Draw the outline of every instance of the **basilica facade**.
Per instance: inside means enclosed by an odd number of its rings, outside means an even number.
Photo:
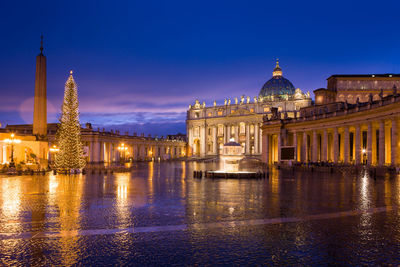
[[[278,61],[277,61],[272,78],[265,83],[261,89],[258,95],[252,98],[244,95],[239,98],[229,99],[225,99],[223,104],[218,106],[215,100],[212,106],[206,106],[205,102],[201,102],[197,99],[194,104],[189,106],[186,123],[187,129],[188,155],[194,157],[211,157],[221,154],[223,145],[232,139],[242,145],[243,153],[247,156],[251,156],[260,157],[262,152],[262,138],[261,127],[264,116],[272,116],[271,109],[275,108],[279,110],[282,118],[291,118],[296,117],[300,109],[311,105],[312,101],[308,92],[304,93],[298,88],[296,89],[288,79],[284,78]]]

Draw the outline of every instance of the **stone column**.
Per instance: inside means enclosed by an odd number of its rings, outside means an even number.
[[[217,126],[213,126],[213,154],[217,155],[218,153],[217,154],[218,144],[217,130]]]
[[[98,163],[100,160],[100,146],[99,141],[95,139],[95,141],[93,143],[93,149],[92,156],[93,154],[92,162]]]
[[[192,156],[193,154],[194,145],[193,138],[193,127],[191,126],[189,127],[188,128],[188,154],[189,152]]]
[[[349,128],[350,127],[346,126],[344,128],[344,163],[347,164],[350,162],[350,148]]]
[[[297,139],[297,132],[294,132],[293,134],[293,138],[294,154],[294,161],[296,162],[298,161],[297,150],[298,152]]]
[[[256,123],[254,129],[254,153],[256,154],[260,154],[260,149],[259,151],[260,144],[258,143],[260,143],[259,139],[260,131],[258,123]]]
[[[237,125],[235,125],[235,142],[239,143],[239,126]]]
[[[278,151],[278,163],[282,162],[281,161],[281,152],[282,138],[281,134],[282,134],[280,130],[277,135],[277,139]]]
[[[304,130],[303,135],[302,149],[301,154],[301,160],[304,164],[305,163],[308,161],[307,156],[307,134]]]
[[[340,153],[339,148],[339,137],[338,130],[335,126],[333,136],[333,145],[332,149],[333,153],[333,159],[334,163],[338,163],[338,157]]]
[[[367,127],[367,163],[368,165],[372,165],[372,132],[372,124],[373,123],[369,122]]]
[[[159,149],[160,147],[160,156],[161,160],[164,160],[165,156],[164,153],[165,155],[165,149],[163,144],[160,144]]]
[[[398,122],[396,117],[392,119],[391,138],[391,165],[393,166],[397,166],[397,159],[398,141],[397,126]]]
[[[206,133],[206,126],[204,125],[203,124],[200,128],[200,156],[202,157],[206,156],[206,142],[207,138]]]
[[[262,157],[262,161],[267,164],[269,164],[269,135],[267,134],[265,135],[263,135],[263,140]]]
[[[118,145],[115,143],[114,142],[111,146],[111,149],[113,153],[114,157],[114,159],[113,160],[117,162],[119,161],[121,156],[122,156],[119,152],[118,148],[117,150]],[[126,152],[125,153],[126,155]]]
[[[312,135],[313,133],[312,146],[312,160],[313,162],[317,162],[318,151],[317,148],[318,150],[317,138],[317,134],[316,130],[313,130]]]
[[[356,125],[355,128],[355,149],[354,153],[355,157],[355,163],[356,165],[361,163],[361,155],[362,151],[361,144],[361,134],[360,125]]]
[[[89,144],[89,163],[95,162],[94,161],[94,153],[93,155],[94,149],[94,141],[90,141]],[[52,156],[51,161],[54,161],[54,157],[53,158]],[[0,160],[1,158],[1,153],[0,155]],[[51,152],[50,155],[51,157]],[[1,159],[0,162],[1,164]],[[1,150],[1,146],[0,148]]]
[[[114,143],[110,143],[110,162],[114,162],[118,160],[117,154],[115,149],[114,148],[115,144]]]
[[[100,150],[100,155],[99,159],[101,159],[98,161],[102,162],[106,161],[104,159],[104,142],[99,141],[101,142],[99,142],[100,146],[100,148],[99,152]]]
[[[323,130],[322,141],[322,150],[321,148],[322,153],[321,157],[321,161],[327,162],[328,160],[328,136],[327,129],[325,129]]]
[[[246,154],[250,155],[251,154],[250,141],[250,128],[249,124],[246,124],[246,148],[245,150]]]
[[[107,143],[107,160],[110,164],[111,163],[113,158],[112,151],[112,144],[108,142]]]
[[[379,165],[381,166],[385,165],[385,121],[383,120],[382,119],[379,123]]]
[[[227,130],[228,132],[227,127],[227,125],[224,124],[223,127],[223,136],[224,134],[223,138],[223,142],[224,144],[228,142],[227,135]]]
[[[227,126],[227,138],[226,143],[230,141],[231,135],[231,129],[232,127],[229,123]]]
[[[261,153],[262,149],[262,131],[261,127],[257,124],[259,134],[256,136],[258,136],[257,145],[257,149],[258,153]]]
[[[113,160],[112,148],[112,144],[108,142],[107,145],[107,158],[109,163],[111,163]]]

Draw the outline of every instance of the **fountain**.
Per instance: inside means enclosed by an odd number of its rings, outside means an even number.
[[[244,156],[242,152],[242,148],[240,144],[236,142],[235,143],[233,138],[228,143],[224,144],[223,148],[223,152],[221,156],[220,155],[221,165],[221,169],[227,172],[238,172],[239,170],[239,161],[241,161],[244,157]]]
[[[238,143],[232,138],[228,143],[224,144],[222,152],[222,155],[220,155],[220,166],[221,164],[220,170],[214,171],[206,171],[204,175],[208,178],[261,178],[265,175],[263,173],[259,172],[239,171],[239,162],[244,158],[242,146]]]

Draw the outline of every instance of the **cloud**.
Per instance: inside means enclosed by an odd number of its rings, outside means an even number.
[[[217,75],[211,79],[206,79],[187,77],[170,81],[164,77],[158,77],[152,78],[146,77],[133,81],[123,79],[116,81],[106,81],[101,78],[97,80],[91,80],[87,78],[81,82],[77,79],[78,85],[80,120],[82,124],[88,122],[97,127],[103,128],[128,129],[134,128],[138,132],[165,134],[185,131],[185,124],[186,114],[189,104],[193,104],[196,99],[210,106],[215,99],[221,105],[224,99],[238,97],[243,94],[248,79],[242,77],[234,78],[221,77]],[[0,111],[15,112],[15,122],[23,121],[25,123],[32,123],[33,117],[33,97],[22,99],[12,95],[0,100]],[[57,122],[62,100],[62,91],[49,86],[48,92],[53,94],[48,95],[48,122]]]
[[[80,118],[81,122],[85,121],[93,123],[99,125],[103,125],[107,127],[111,125],[115,125],[134,124],[139,125],[143,124],[156,123],[172,123],[185,122],[186,114],[185,112],[141,112],[119,113],[112,114],[108,113],[89,113],[81,112]]]

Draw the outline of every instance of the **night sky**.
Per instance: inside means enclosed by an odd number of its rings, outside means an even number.
[[[32,123],[35,68],[35,59],[40,47],[40,34],[44,34],[44,53],[47,57],[48,122],[56,122],[60,109],[65,83],[71,68],[78,86],[81,117],[81,123],[90,122],[96,127],[117,128],[123,131],[162,135],[185,132],[186,109],[197,98],[211,106],[214,99],[221,104],[226,97],[255,96],[266,81],[271,78],[276,58],[280,59],[283,75],[304,92],[326,86],[326,78],[333,74],[390,73],[400,73],[400,1],[198,1],[52,1],[3,1],[1,5],[0,26],[1,39],[0,46],[1,55],[0,66],[0,122],[3,127],[7,124]]]

